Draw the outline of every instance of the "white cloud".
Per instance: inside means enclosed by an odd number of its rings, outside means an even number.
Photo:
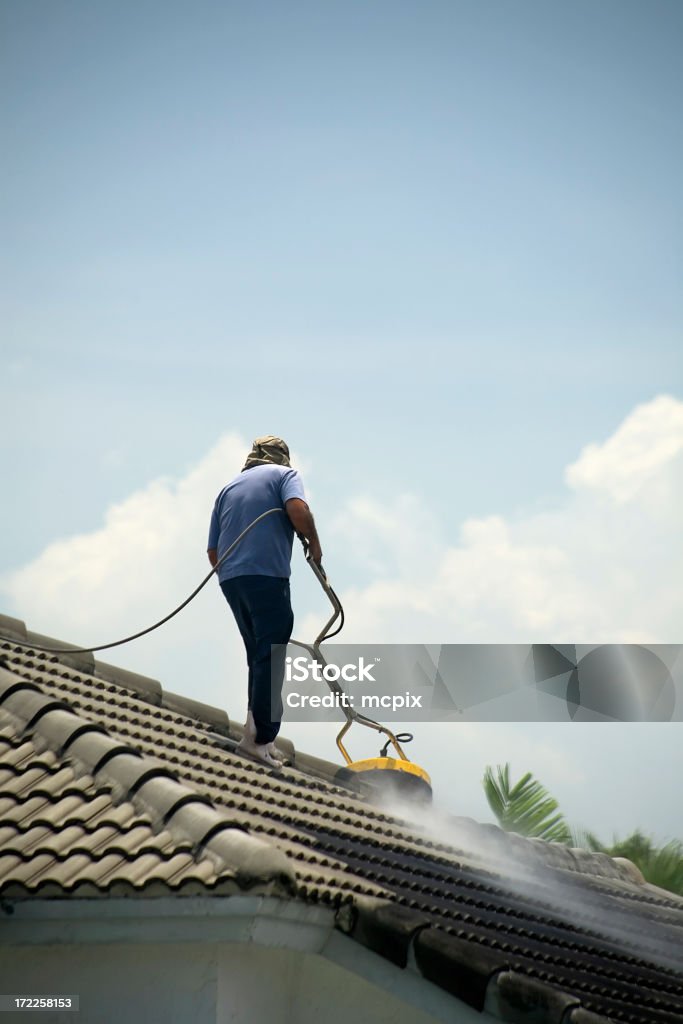
[[[462,522],[456,543],[435,549],[434,530],[424,533],[424,523],[415,522],[408,496],[384,506],[366,499],[351,501],[337,522],[337,534],[352,546],[362,532],[367,550],[382,550],[383,579],[343,594],[349,624],[348,639],[382,642],[677,642],[683,614],[680,510],[683,505],[683,403],[665,395],[636,408],[605,443],[589,445],[565,474],[572,489],[556,511],[509,520],[497,515]]]
[[[657,486],[657,477],[668,469],[677,456],[683,451],[683,403],[663,394],[648,403],[638,406],[624,421],[614,434],[603,444],[589,444],[583,450],[578,460],[566,469],[565,477],[568,484],[576,490],[587,489],[606,496],[619,504],[634,500],[645,487]]]
[[[242,440],[232,435],[223,439],[181,480],[157,479],[107,511],[102,529],[52,543],[30,564],[11,574],[5,582],[17,609],[27,608],[36,619],[48,618],[59,628],[78,626],[85,631],[125,620],[127,626],[136,622],[140,613],[163,612],[187,581],[196,581],[197,574],[208,567],[202,542],[208,533],[208,519],[212,501],[225,480],[237,471],[246,446]]]

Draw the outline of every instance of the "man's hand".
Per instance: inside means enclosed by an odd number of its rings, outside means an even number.
[[[322,551],[313,517],[307,504],[302,499],[292,498],[287,501],[285,506],[287,514],[296,532],[304,537],[308,544],[308,557],[320,565],[322,558]]]
[[[308,541],[308,553],[307,557],[313,560],[316,564],[320,565],[322,560],[322,550],[319,542],[317,539],[314,541]]]

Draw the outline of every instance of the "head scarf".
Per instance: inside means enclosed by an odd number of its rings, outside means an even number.
[[[290,467],[289,454],[289,449],[284,440],[276,436],[268,435],[254,440],[252,449],[243,467],[243,471],[257,465],[272,464]]]

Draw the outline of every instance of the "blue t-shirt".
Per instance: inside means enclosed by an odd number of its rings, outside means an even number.
[[[218,577],[220,581],[243,575],[261,575],[279,577],[290,577],[294,530],[284,508],[286,501],[292,498],[306,499],[302,482],[297,470],[273,464],[263,464],[243,471],[222,490],[217,499],[211,517],[208,544],[208,549],[216,548],[219,559],[244,529],[259,515],[271,508],[282,508],[282,513],[269,515],[252,528],[218,570]]]

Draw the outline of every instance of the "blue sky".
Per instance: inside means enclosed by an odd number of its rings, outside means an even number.
[[[192,3],[6,0],[1,6],[2,167],[3,478],[1,573],[41,570],[33,589],[5,586],[4,609],[71,640],[86,619],[73,593],[68,621],[61,600],[29,600],[37,588],[64,594],[65,580],[41,558],[49,544],[96,536],[109,514],[161,479],[186,482],[227,434],[242,442],[271,431],[288,438],[306,472],[331,574],[349,593],[350,608],[389,631],[389,605],[376,588],[406,595],[396,621],[417,622],[408,591],[426,591],[453,563],[471,588],[476,565],[495,591],[499,564],[514,582],[523,552],[558,544],[567,563],[580,562],[578,535],[602,538],[573,600],[577,608],[607,579],[594,636],[531,636],[533,614],[520,626],[482,600],[475,625],[490,639],[575,641],[612,639],[626,617],[632,639],[640,612],[648,638],[673,641],[674,583],[664,562],[648,570],[656,523],[666,541],[669,565],[679,564],[680,536],[671,513],[680,482],[681,322],[682,8],[678,2],[559,2]],[[655,467],[657,500],[607,514],[585,447],[600,445],[599,472],[612,482],[641,471],[629,455],[633,436],[646,452],[664,451]],[[203,574],[204,530],[190,516],[174,542],[188,551],[187,579]],[[443,583],[461,619],[439,622],[438,643],[474,636],[474,618]],[[472,552],[494,548],[492,518],[505,523],[512,555],[477,562]],[[84,564],[81,585],[108,614],[96,627],[121,627]],[[149,667],[176,691],[184,686],[155,649]],[[301,581],[299,621],[309,625],[317,596]],[[149,523],[135,520],[137,533],[170,529],[151,500]],[[546,621],[548,631],[584,628],[579,613]],[[466,522],[484,523],[482,543],[462,540]],[[533,584],[523,601],[548,604],[547,590]],[[618,564],[640,551],[625,586]],[[109,579],[124,606],[127,579]],[[138,647],[121,656],[136,664],[148,656]],[[197,657],[196,639],[187,636],[188,664]],[[205,695],[220,702],[218,674]],[[664,809],[652,828],[668,830]]]

